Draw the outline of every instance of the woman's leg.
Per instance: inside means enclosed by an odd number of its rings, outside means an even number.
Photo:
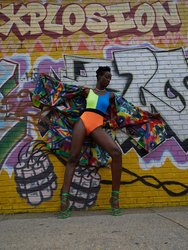
[[[81,118],[75,125],[73,129],[72,140],[71,145],[70,154],[65,170],[63,187],[62,192],[62,198],[61,211],[66,210],[69,204],[67,195],[68,195],[73,176],[76,166],[79,161],[81,150],[86,134],[85,128],[82,121],[81,122]],[[65,201],[64,203],[63,201],[63,197]]]
[[[112,196],[111,201],[110,201],[113,208],[119,208],[118,197],[120,186],[121,177],[122,169],[122,153],[119,147],[118,146],[108,134],[100,127],[97,127],[91,134],[91,135],[94,141],[106,151],[108,152],[112,159],[111,167],[112,175]]]

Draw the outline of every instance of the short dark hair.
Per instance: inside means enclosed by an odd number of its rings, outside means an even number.
[[[111,70],[109,66],[99,66],[96,72],[96,76],[98,80],[100,75],[101,76],[105,73],[103,72],[109,71],[107,72],[111,72]]]

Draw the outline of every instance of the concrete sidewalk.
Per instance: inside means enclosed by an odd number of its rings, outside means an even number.
[[[123,215],[116,217],[111,216],[108,211],[91,211],[73,212],[72,218],[64,219],[58,219],[56,213],[21,214],[13,215],[0,215],[0,250],[7,250],[17,249],[22,250],[46,249],[81,250],[132,250],[141,249],[145,250],[149,249],[158,250],[188,250],[188,207],[169,207],[167,208],[128,209],[123,210]]]

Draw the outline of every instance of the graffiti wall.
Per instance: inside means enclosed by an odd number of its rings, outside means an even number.
[[[168,138],[150,153],[146,154],[136,148],[125,132],[117,132],[117,141],[123,150],[123,171],[121,183],[121,208],[134,207],[171,206],[188,205],[188,63],[188,1],[171,0],[153,1],[146,0],[128,1],[65,1],[9,1],[0,1],[0,213],[52,211],[58,211],[60,207],[60,194],[62,189],[65,161],[48,151],[42,143],[46,138],[45,131],[42,133],[39,122],[40,111],[31,104],[30,95],[35,86],[40,73],[45,73],[62,82],[84,86],[94,87],[96,82],[96,71],[99,66],[110,66],[112,71],[111,90],[120,93],[129,101],[150,112],[159,112],[166,124]],[[71,186],[71,202],[74,209],[99,209],[108,208],[112,182],[110,167],[96,168],[77,166]],[[41,146],[33,147],[36,141],[41,142]]]

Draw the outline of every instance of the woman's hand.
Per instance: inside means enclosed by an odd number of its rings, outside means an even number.
[[[161,117],[160,113],[149,113],[149,118],[160,119],[161,119]]]

